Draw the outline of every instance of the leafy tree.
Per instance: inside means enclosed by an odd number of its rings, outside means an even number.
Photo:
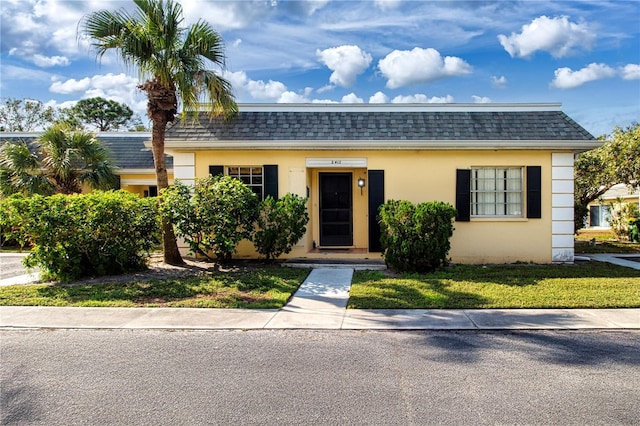
[[[640,184],[640,124],[636,123],[629,126],[625,129],[619,127],[615,128],[611,137],[605,140],[601,147],[579,154],[576,159],[574,167],[574,174],[575,230],[582,228],[588,211],[587,205],[600,197],[615,184],[623,183],[636,190]]]
[[[30,99],[24,99],[6,98],[0,106],[0,131],[11,132],[29,132],[53,122],[55,115],[55,110],[51,107],[45,107],[41,101]]]
[[[100,131],[108,131],[114,129],[118,129],[122,126],[127,125],[133,116],[133,111],[125,104],[99,97],[79,100],[72,109],[76,117],[83,123],[93,126]]]
[[[295,244],[304,236],[309,218],[306,205],[307,199],[293,194],[286,194],[285,196],[277,200],[269,196],[260,204],[257,222],[257,228],[253,234],[252,240],[258,252],[268,260],[275,259],[283,253],[289,253]]]
[[[178,233],[189,245],[192,252],[208,257],[210,251],[222,262],[230,260],[237,245],[241,240],[250,237],[258,213],[258,202],[256,196],[249,187],[237,179],[227,176],[218,176],[196,180],[194,187],[187,186],[179,182],[163,190],[161,194],[162,201],[160,209],[162,214],[175,225]]]
[[[72,107],[68,107],[66,108],[58,108],[55,113],[55,116],[53,124],[56,125],[60,125],[70,129],[81,130],[85,128]]]
[[[99,59],[109,50],[116,50],[125,64],[136,67],[145,80],[139,87],[148,96],[147,113],[152,123],[152,147],[158,186],[160,190],[168,186],[167,170],[164,159],[164,143],[167,124],[175,121],[178,110],[178,100],[182,103],[183,111],[197,111],[203,106],[200,102],[205,96],[207,110],[212,114],[231,115],[237,111],[230,83],[208,68],[209,63],[222,67],[225,63],[224,46],[221,36],[205,21],[200,20],[188,28],[182,26],[183,18],[182,6],[170,0],[134,0],[136,8],[133,14],[123,9],[113,12],[104,10],[88,14],[79,25],[80,30],[90,38]],[[179,264],[183,262],[178,249],[172,225],[164,220],[163,233],[164,262],[171,264]]]
[[[92,133],[81,130],[70,129],[58,124],[46,130],[32,147],[23,141],[5,143],[0,149],[0,191],[5,195],[16,193],[49,195],[55,193],[71,194],[81,192],[83,183],[95,189],[105,189],[112,188],[116,180],[109,152]]]
[[[640,122],[623,129],[617,126],[613,132],[612,138],[610,143],[605,144],[605,159],[611,164],[607,164],[612,170],[615,177],[616,183],[626,183],[631,189],[636,189],[640,188]]]
[[[137,114],[135,114],[131,120],[129,122],[129,126],[128,131],[133,132],[148,132],[149,130],[147,126],[143,123],[141,117]]]

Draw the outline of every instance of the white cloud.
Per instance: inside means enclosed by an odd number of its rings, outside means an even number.
[[[569,89],[577,87],[591,81],[613,77],[616,73],[614,69],[604,64],[591,63],[586,67],[579,70],[575,71],[567,67],[556,69],[554,73],[555,77],[551,84],[554,87],[562,89]]]
[[[42,81],[51,82],[52,74],[46,71],[9,65],[0,64],[0,74],[2,77],[2,84],[5,84],[9,80],[21,80]]]
[[[488,97],[481,97],[476,95],[472,95],[472,100],[473,98],[474,103],[490,103],[493,101]]]
[[[246,28],[257,20],[262,19],[269,15],[277,7],[277,2],[257,1],[207,1],[205,5],[203,1],[182,1],[181,3],[183,10],[186,24],[193,23],[201,19],[211,24],[217,31],[222,32],[229,30]]]
[[[380,10],[385,11],[395,9],[399,7],[402,2],[402,0],[375,0],[375,4]]]
[[[438,51],[432,48],[424,49],[417,47],[410,51],[405,51],[395,50],[379,61],[379,69],[388,80],[385,86],[392,89],[412,84],[426,83],[443,78],[468,74],[472,72],[472,67],[461,58],[448,56],[443,59]]]
[[[225,71],[222,75],[230,82],[235,91],[239,92],[240,94],[247,93],[253,100],[270,101],[277,101],[288,89],[282,82],[270,80],[267,83],[262,80],[251,80],[244,71],[232,72]]]
[[[42,67],[66,66],[70,64],[69,58],[62,56],[52,56],[48,57],[40,54],[33,55],[33,61],[37,66]]]
[[[330,82],[336,85],[344,87],[349,87],[354,84],[358,75],[363,73],[369,66],[372,60],[372,56],[355,45],[343,45],[336,47],[330,48],[323,50],[317,50],[316,54],[320,61],[333,71],[330,77]]]
[[[332,100],[326,99],[314,99],[310,102],[312,103],[323,104],[336,104],[340,103],[340,102]]]
[[[628,64],[620,69],[620,74],[623,79],[628,80],[635,80],[640,79],[640,64]]]
[[[55,100],[49,100],[49,101],[42,103],[47,107],[51,107],[55,109],[59,109],[57,108],[63,109],[70,108],[76,105],[78,101],[75,100],[73,101],[58,102]]]
[[[304,0],[297,3],[302,7],[304,12],[308,15],[313,15],[316,11],[321,9],[325,7],[329,2],[329,0]]]
[[[77,38],[77,26],[82,16],[95,10],[115,5],[89,1],[83,2],[55,0],[42,0],[38,1],[2,1],[3,30],[2,31],[3,41],[10,49],[17,48],[17,54],[23,58],[33,62],[40,66],[50,66],[49,61],[37,60],[33,56],[38,54],[45,57],[55,57],[56,55],[48,52],[53,50],[67,57],[77,55],[80,47]],[[10,22],[11,26],[4,24]]]
[[[380,91],[379,91],[369,98],[369,103],[388,103],[389,99],[387,95]]]
[[[87,77],[80,80],[70,79],[63,82],[59,81],[54,81],[50,86],[49,90],[54,93],[64,94],[79,93],[84,92],[90,88],[91,80]]]
[[[280,97],[282,93],[286,92],[287,88],[284,84],[278,81],[269,80],[266,84],[264,81],[260,80],[256,81],[250,80],[247,85],[247,89],[251,95],[255,99],[264,100],[275,99]]]
[[[292,91],[287,91],[283,93],[277,101],[277,103],[308,103],[311,101],[304,95],[303,95],[296,93]]]
[[[587,24],[570,22],[567,16],[552,18],[543,15],[522,26],[522,30],[519,34],[513,33],[509,36],[498,34],[498,40],[511,57],[528,57],[539,50],[548,51],[553,57],[560,58],[572,54],[579,49],[589,49],[595,38],[595,34]]]
[[[364,103],[364,100],[356,95],[355,93],[350,93],[350,94],[343,96],[341,100],[341,103]]]
[[[101,97],[121,103],[127,104],[134,112],[144,115],[146,112],[147,98],[137,87],[139,82],[136,78],[123,74],[125,73],[115,74],[110,73],[103,75],[96,75],[92,77],[86,77],[80,80],[72,79],[61,81],[54,78],[49,88],[50,92],[67,95],[76,95],[80,98]]]
[[[318,93],[323,93],[327,91],[331,91],[335,89],[336,86],[329,84],[330,85],[326,85],[318,89],[317,90]]]
[[[423,94],[417,94],[413,95],[404,96],[400,95],[393,98],[392,103],[454,103],[454,98],[450,95],[443,97],[436,97],[436,96],[429,98]]]
[[[498,76],[492,76],[491,79],[492,86],[496,88],[505,88],[507,85],[507,78],[504,76],[496,77]]]

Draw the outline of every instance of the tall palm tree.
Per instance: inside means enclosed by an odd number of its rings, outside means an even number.
[[[136,8],[132,14],[123,9],[113,12],[103,10],[86,15],[78,28],[91,39],[99,60],[107,51],[116,50],[126,65],[137,67],[143,83],[138,86],[148,96],[147,113],[152,123],[152,146],[158,189],[167,188],[168,180],[164,157],[164,143],[167,124],[176,120],[179,100],[182,104],[183,116],[187,110],[197,112],[203,105],[213,115],[222,114],[226,116],[234,114],[237,110],[230,83],[215,72],[206,68],[208,61],[221,68],[225,65],[224,45],[221,37],[209,24],[201,20],[186,28],[181,25],[183,21],[182,7],[171,0],[134,0]],[[181,264],[182,259],[178,250],[172,225],[163,220],[163,239],[164,261],[170,264]]]
[[[105,189],[114,187],[116,180],[109,152],[91,132],[66,127],[62,125],[54,125],[43,133],[31,148],[25,141],[7,142],[0,148],[0,192],[4,195],[19,192],[29,195],[34,194],[49,195],[55,193],[73,194],[81,192],[84,184],[96,189]]]

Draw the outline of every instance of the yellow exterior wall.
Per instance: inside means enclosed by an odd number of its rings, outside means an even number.
[[[144,195],[144,190],[148,191],[150,186],[155,186],[157,181],[155,173],[124,173],[119,175],[121,182],[121,189],[138,195],[142,198]],[[173,183],[173,173],[169,172],[168,177],[170,183]],[[127,181],[137,182],[134,184],[127,184]]]
[[[455,205],[456,169],[466,169],[476,166],[514,167],[542,166],[542,219],[536,219],[473,219],[469,222],[456,222],[450,254],[453,263],[499,263],[520,261],[527,262],[548,263],[552,261],[551,180],[551,153],[547,151],[341,151],[321,151],[258,150],[252,151],[195,151],[196,178],[207,177],[209,165],[240,166],[258,166],[272,164],[278,164],[279,194],[294,192],[304,196],[309,187],[309,211],[310,219],[307,234],[287,257],[327,257],[326,253],[318,253],[312,250],[312,241],[319,241],[318,209],[318,172],[353,172],[353,216],[354,254],[340,253],[335,257],[364,257],[379,258],[379,253],[368,253],[368,182],[366,170],[385,170],[385,199],[408,200],[415,203],[430,201],[442,201]],[[366,158],[368,168],[306,168],[306,158]],[[250,243],[244,242],[239,248],[236,257],[243,258],[257,256]],[[367,184],[361,194],[357,184],[358,176],[367,179]]]

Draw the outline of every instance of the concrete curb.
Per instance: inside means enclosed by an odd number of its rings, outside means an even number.
[[[566,330],[640,330],[640,309],[507,309],[485,310],[401,310],[311,309],[291,308],[255,310],[241,309],[165,308],[116,308],[36,307],[0,306],[0,329],[40,328],[49,329],[157,329],[180,330],[242,330],[287,329],[358,330]]]

